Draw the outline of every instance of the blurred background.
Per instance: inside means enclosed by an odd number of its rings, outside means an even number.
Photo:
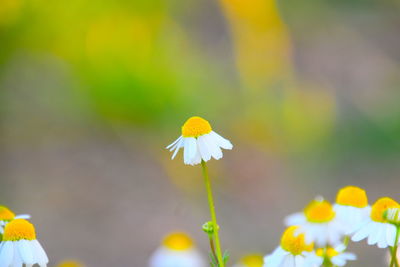
[[[223,159],[209,164],[215,192],[223,245],[231,253],[232,263],[246,252],[269,253],[278,245],[284,217],[303,208],[314,196],[321,195],[332,201],[339,187],[352,184],[366,188],[371,203],[381,196],[390,196],[399,199],[400,176],[400,5],[398,0],[279,0],[202,0],[134,0],[68,0],[0,0],[0,201],[18,213],[30,213],[38,235],[53,264],[64,258],[78,258],[91,267],[146,266],[149,255],[157,248],[162,237],[171,230],[184,230],[192,234],[203,253],[207,252],[207,239],[200,226],[208,219],[208,208],[200,167],[184,166],[181,153],[173,162],[165,147],[180,135],[180,127],[189,116],[198,115],[208,119],[216,131],[233,142],[234,150],[225,152]],[[361,243],[350,246],[361,259],[350,266],[383,266],[384,251]]]

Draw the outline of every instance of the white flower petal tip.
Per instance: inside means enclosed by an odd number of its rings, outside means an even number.
[[[186,121],[182,129],[182,134],[179,138],[169,145],[166,148],[173,152],[172,159],[174,159],[181,147],[184,149],[184,163],[188,165],[195,165],[199,164],[203,161],[207,162],[212,159],[220,160],[223,156],[222,149],[231,150],[233,147],[232,143],[212,130],[210,124],[205,120],[199,117],[193,117]]]

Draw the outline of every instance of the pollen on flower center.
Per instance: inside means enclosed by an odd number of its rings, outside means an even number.
[[[182,127],[182,135],[185,137],[197,137],[210,133],[212,130],[211,126],[208,121],[200,117],[195,116],[190,118],[186,121]]]
[[[0,206],[0,220],[2,220],[6,221],[14,219],[15,215],[15,214],[6,207],[4,206]]]
[[[262,267],[263,265],[263,258],[261,255],[255,254],[251,254],[242,258],[240,262],[243,265],[247,267]]]
[[[305,244],[305,235],[303,234],[297,234],[295,233],[298,228],[298,226],[291,226],[286,229],[281,239],[281,247],[285,250],[289,252],[294,255],[298,255],[305,251],[309,252],[313,250],[313,243],[309,244]]]
[[[387,222],[384,215],[386,210],[390,208],[400,208],[400,204],[398,203],[394,200],[388,197],[384,197],[379,199],[372,205],[371,212],[370,216],[373,221],[380,222]]]
[[[357,207],[358,208],[363,208],[367,206],[368,204],[368,199],[365,190],[355,186],[348,186],[339,190],[338,195],[337,193],[336,203],[341,205]]]
[[[35,240],[36,236],[34,227],[31,223],[26,220],[22,219],[16,219],[14,220],[13,220],[5,226],[3,237],[3,241],[10,241],[29,240]]]
[[[313,200],[312,202],[308,204],[304,210],[304,213],[306,217],[309,222],[318,223],[323,223],[331,221],[335,216],[335,213],[333,209],[331,204],[328,201],[324,200]]]
[[[173,250],[179,250],[177,251],[187,250],[193,247],[193,242],[191,238],[186,234],[181,232],[175,232],[177,233],[172,233],[166,236],[163,241],[163,245],[167,248]]]

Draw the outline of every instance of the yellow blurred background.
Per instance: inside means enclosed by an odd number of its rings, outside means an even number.
[[[400,179],[400,6],[398,0],[299,0],[295,1],[251,0],[152,0],[68,0],[0,0],[0,202],[19,213],[31,213],[40,240],[47,251],[52,264],[66,258],[78,258],[90,267],[145,266],[149,256],[166,232],[178,229],[190,232],[206,255],[207,239],[200,227],[209,218],[200,167],[183,166],[181,155],[173,162],[165,147],[179,136],[181,126],[188,117],[198,115],[208,119],[216,131],[233,142],[234,150],[226,152],[222,161],[209,163],[214,182],[223,246],[231,252],[232,263],[246,252],[270,253],[278,243],[284,216],[300,209],[318,194],[334,201],[336,189],[352,183],[366,189],[372,203],[377,197],[385,195],[399,199]],[[352,247],[361,259],[351,266],[380,266],[384,259],[384,251],[358,244]]]

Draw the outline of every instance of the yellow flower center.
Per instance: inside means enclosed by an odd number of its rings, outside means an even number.
[[[208,121],[200,117],[195,116],[190,118],[186,121],[182,127],[182,135],[185,137],[197,137],[210,133],[212,130],[211,126]]]
[[[324,200],[314,200],[308,204],[304,210],[304,213],[306,217],[309,222],[318,223],[323,223],[331,221],[335,216],[335,213],[333,209],[331,204],[328,201]]]
[[[64,261],[58,264],[57,267],[83,267],[84,265],[77,261],[71,260],[67,260],[69,261]]]
[[[372,205],[371,212],[370,216],[372,220],[377,222],[381,222],[383,223],[388,221],[384,218],[384,214],[387,209],[392,208],[400,208],[400,204],[398,203],[394,200],[388,197],[384,197],[379,199]]]
[[[17,219],[13,220],[5,226],[3,237],[3,241],[9,241],[30,240],[35,240],[36,238],[35,229],[33,225],[29,222],[27,220],[21,219]]]
[[[294,255],[298,255],[305,251],[309,252],[313,250],[313,243],[309,244],[305,244],[305,235],[303,234],[296,234],[295,232],[298,228],[298,226],[291,226],[286,229],[286,230],[282,236],[281,241],[281,247],[285,250],[289,252]]]
[[[327,257],[330,259],[335,256],[339,255],[340,253],[333,248],[331,247],[326,248],[326,250],[323,248],[318,248],[316,251],[317,256],[324,257],[326,256]]]
[[[0,206],[0,220],[8,221],[14,219],[15,215],[13,212],[6,207],[4,206]]]
[[[338,195],[337,193],[336,203],[341,205],[357,207],[358,208],[363,208],[367,206],[368,204],[368,199],[365,190],[355,186],[348,186],[339,190]]]
[[[172,233],[166,236],[163,241],[163,245],[167,248],[172,250],[176,250],[180,251],[187,250],[193,247],[194,245],[193,241],[187,234],[180,232],[175,232],[177,233]]]
[[[248,267],[262,267],[263,265],[263,259],[262,255],[255,254],[251,254],[244,257],[240,260],[240,264],[245,266]]]

